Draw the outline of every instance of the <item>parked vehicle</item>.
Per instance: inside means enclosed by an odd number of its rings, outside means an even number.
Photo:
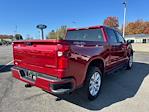
[[[0,45],[2,45],[7,46],[12,44],[12,42],[8,41],[4,41],[4,39],[1,43],[0,41]]]
[[[131,69],[133,62],[133,50],[130,41],[126,42],[122,36],[120,32],[112,28],[104,26],[94,26],[92,27],[76,29],[68,29],[65,40],[37,40],[19,41],[13,42],[14,67],[12,69],[13,78],[14,77],[18,79],[27,83],[26,87],[31,86],[35,86],[54,94],[62,94],[71,92],[78,88],[83,87],[84,91],[89,100],[93,100],[97,97],[100,92],[102,81],[103,76],[116,70],[122,67],[126,67],[127,69]]]

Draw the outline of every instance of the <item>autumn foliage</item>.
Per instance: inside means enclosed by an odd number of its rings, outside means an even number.
[[[66,34],[67,28],[67,26],[63,25],[65,26],[62,26],[55,31],[56,30],[52,30],[51,33],[50,31],[47,38],[50,39],[64,39]]]
[[[126,33],[127,35],[136,34],[149,34],[149,22],[146,22],[142,20],[138,20],[134,22],[131,22],[127,24],[125,30],[126,28]]]
[[[13,35],[0,35],[0,39],[12,39],[13,37]]]
[[[114,17],[110,16],[111,17],[107,17],[104,21],[104,25],[116,28],[120,27],[119,26],[118,17]]]

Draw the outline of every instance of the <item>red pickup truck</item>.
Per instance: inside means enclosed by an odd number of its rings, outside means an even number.
[[[103,76],[112,72],[122,67],[126,67],[128,69],[132,68],[133,60],[133,50],[131,45],[131,41],[125,41],[120,32],[112,28],[105,26],[93,26],[93,27],[74,29],[76,28],[68,29],[66,36],[64,40],[35,40],[19,41],[13,42],[13,46],[14,66],[12,69],[13,78],[14,77],[28,84],[25,86],[35,86],[54,94],[62,94],[71,92],[77,88],[84,87],[84,92],[89,100],[93,100],[97,97],[99,93],[101,88],[102,80]]]

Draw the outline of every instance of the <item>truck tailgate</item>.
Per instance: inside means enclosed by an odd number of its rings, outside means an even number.
[[[57,42],[51,41],[46,41],[42,40],[44,41],[25,41],[15,42],[13,43],[13,47],[14,63],[18,65],[17,66],[28,69],[32,69],[33,70],[39,72],[37,71],[39,71],[43,72],[48,73],[46,72],[51,70],[49,69],[56,69],[57,67]],[[50,73],[52,74],[54,75],[54,73]],[[41,67],[42,71],[40,69]],[[45,69],[42,69],[43,68]],[[48,72],[49,73],[51,72]]]

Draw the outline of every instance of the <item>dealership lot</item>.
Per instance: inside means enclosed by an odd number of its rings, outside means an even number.
[[[69,95],[63,95],[57,96],[63,99],[61,100],[56,101],[57,97],[47,93],[35,87],[31,88],[25,88],[24,86],[25,84],[17,80],[12,78],[10,70],[13,64],[8,62],[12,62],[12,49],[10,46],[4,47],[0,46],[0,68],[5,67],[4,69],[0,70],[0,112],[79,112],[90,111],[113,112],[148,112],[149,110],[149,53],[137,52],[135,53],[134,60],[134,65],[133,69],[129,71],[121,70],[111,75],[109,75],[104,78],[103,85],[101,93],[97,99],[97,100],[91,102],[87,101],[84,97],[83,92],[81,89],[74,92],[73,94]],[[5,66],[5,65],[9,63],[9,65]]]

